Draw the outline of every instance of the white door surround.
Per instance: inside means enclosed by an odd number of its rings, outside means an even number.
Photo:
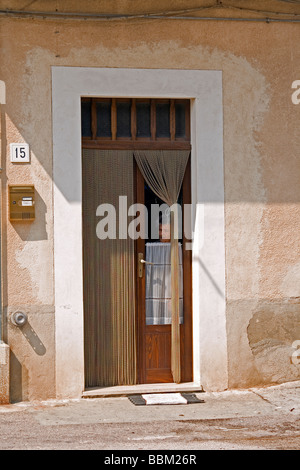
[[[56,376],[57,398],[80,397],[84,389],[83,296],[82,262],[81,151],[81,97],[177,98],[191,99],[191,163],[192,186],[191,191],[194,210],[193,230],[194,234],[192,271],[193,281],[193,360],[194,382],[208,390],[222,390],[228,387],[225,282],[224,209],[222,71],[198,70],[139,69],[68,67],[54,67],[52,69],[53,154],[54,214],[54,251],[56,342]]]

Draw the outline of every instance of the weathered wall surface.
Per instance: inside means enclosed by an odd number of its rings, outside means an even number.
[[[294,341],[300,339],[300,188],[299,131],[300,107],[291,102],[291,83],[300,77],[300,48],[300,28],[298,24],[282,24],[145,20],[101,22],[0,18],[1,78],[6,84],[6,103],[3,116],[2,149],[3,300],[6,316],[17,309],[26,311],[30,322],[23,331],[6,322],[4,326],[4,339],[12,348],[12,398],[19,399],[55,396],[55,326],[53,278],[52,137],[51,110],[51,65],[97,67],[211,69],[223,71],[224,133],[226,279],[229,387],[245,387],[257,384],[300,379],[300,366],[291,362]],[[36,219],[32,224],[9,223],[7,209],[7,184],[34,183],[37,192]],[[29,142],[31,150],[31,164],[15,165],[9,162],[9,142]]]

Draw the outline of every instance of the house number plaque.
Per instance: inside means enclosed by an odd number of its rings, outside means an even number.
[[[30,158],[29,145],[25,143],[14,143],[10,144],[10,158],[11,162],[16,163],[28,163],[30,162]]]

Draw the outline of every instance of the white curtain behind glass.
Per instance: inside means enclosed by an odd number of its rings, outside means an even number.
[[[154,243],[146,243],[146,260],[154,264],[152,265],[146,264],[146,324],[151,325],[172,324],[172,305],[171,282],[171,243],[166,243],[156,242]],[[182,256],[182,247],[179,243],[179,313],[180,323],[183,323],[183,289]]]

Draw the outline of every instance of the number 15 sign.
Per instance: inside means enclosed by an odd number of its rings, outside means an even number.
[[[10,146],[10,161],[16,163],[26,163],[30,162],[30,160],[29,145],[25,143],[21,144],[17,143],[11,143]]]

